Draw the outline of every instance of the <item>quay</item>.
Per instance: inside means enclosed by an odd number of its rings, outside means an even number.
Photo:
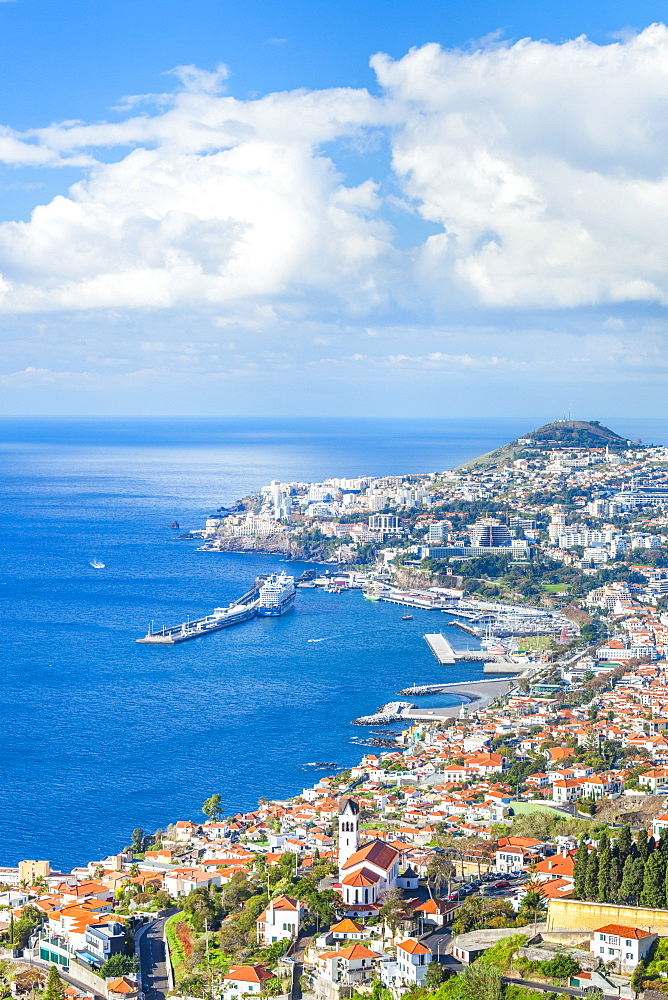
[[[456,662],[481,662],[492,665],[499,664],[505,665],[514,663],[507,654],[491,653],[485,650],[462,650],[454,651],[441,632],[432,634],[425,634],[424,638],[441,665],[452,665]]]
[[[441,633],[425,634],[424,638],[432,651],[441,665],[452,665],[456,662],[453,649]]]
[[[215,608],[212,613],[199,619],[191,620],[176,626],[166,627],[155,631],[150,629],[144,637],[135,640],[139,643],[165,645],[177,644],[192,639],[250,620],[256,616],[259,599],[259,587],[262,581],[258,579],[249,591],[226,608]]]

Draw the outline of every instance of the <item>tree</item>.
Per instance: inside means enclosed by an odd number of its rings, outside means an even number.
[[[460,1000],[503,1000],[503,985],[500,973],[491,965],[480,963],[476,963],[464,969],[458,978],[458,992]]]
[[[586,884],[586,878],[588,854],[587,842],[581,838],[575,857],[574,864],[574,897],[581,900],[585,898]]]
[[[135,828],[132,832],[132,850],[134,854],[141,853],[143,848],[144,832],[141,828]]]
[[[660,852],[654,851],[649,857],[644,868],[643,887],[640,896],[640,905],[653,908],[666,908],[666,862]]]
[[[183,910],[193,930],[200,933],[205,929],[205,925],[214,930],[220,926],[222,915],[221,895],[211,888],[199,887],[190,891],[183,903]]]
[[[632,840],[629,826],[623,826],[619,833],[616,843],[620,865],[623,868],[626,858],[631,854],[632,846]]]
[[[42,996],[43,1000],[64,1000],[65,992],[65,987],[60,977],[56,966],[52,965],[50,969],[46,987]]]
[[[120,954],[116,954],[111,956],[105,961],[100,970],[100,975],[104,978],[124,976],[136,973],[138,966],[137,958],[133,955]]]
[[[424,984],[426,988],[434,988],[438,987],[445,977],[445,971],[439,962],[432,960],[429,964],[425,975]]]
[[[585,883],[585,898],[588,900],[596,900],[598,893],[598,854],[596,850],[592,850],[589,854],[587,864]]]
[[[623,870],[622,879],[619,895],[619,901],[628,904],[633,904],[637,903],[643,888],[644,865],[640,857],[634,858],[631,853],[625,861]]]
[[[610,882],[611,854],[607,838],[607,836],[599,855],[598,888],[596,899],[600,902],[606,902],[610,901]]]
[[[632,974],[630,981],[630,985],[636,995],[643,990],[643,983],[646,972],[646,962],[643,958],[637,964]]]
[[[427,886],[431,896],[432,888],[432,883],[437,896],[441,894],[442,886],[443,882],[451,878],[454,874],[454,866],[452,862],[442,854],[434,854],[430,861],[426,875]]]
[[[648,837],[646,829],[642,828],[639,832],[637,838],[636,845],[639,856],[643,862],[646,862],[649,853],[648,842]]]
[[[43,912],[33,905],[27,905],[22,908],[20,919],[10,921],[10,938],[12,946],[16,948],[24,948],[27,944],[30,937],[33,932],[42,922],[44,916]]]
[[[223,813],[221,795],[217,793],[207,798],[203,804],[202,811],[211,821],[219,821]]]
[[[576,975],[580,970],[578,962],[569,955],[564,954],[560,954],[549,960],[540,962],[542,972],[547,976],[551,978],[559,978],[564,979]]]
[[[619,859],[614,852],[610,864],[609,889],[609,899],[612,903],[618,901],[621,882],[621,872]]]
[[[403,903],[401,890],[395,888],[388,892],[386,900],[378,913],[389,927],[392,937],[395,935],[405,916],[405,907]]]

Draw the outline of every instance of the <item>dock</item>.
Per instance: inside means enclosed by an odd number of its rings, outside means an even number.
[[[209,634],[250,620],[256,616],[259,599],[259,585],[263,582],[259,578],[250,590],[226,608],[215,608],[213,612],[201,618],[192,620],[173,626],[164,626],[158,630],[149,629],[144,637],[134,640],[139,643],[162,645],[173,645]]]
[[[424,638],[427,643],[441,665],[453,665],[456,661],[454,651],[444,636],[440,633],[425,634]]]
[[[425,640],[441,665],[451,665],[457,662],[481,662],[485,664],[514,666],[514,662],[508,654],[491,653],[484,649],[476,650],[453,650],[449,643],[441,633],[423,635]],[[508,672],[515,672],[513,669]]]

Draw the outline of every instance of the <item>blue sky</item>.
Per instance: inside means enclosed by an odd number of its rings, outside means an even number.
[[[666,338],[668,185],[666,173],[668,38],[658,3],[587,5],[563,3],[305,2],[70,2],[0,1],[0,47],[5,81],[0,104],[0,413],[433,415],[546,413],[661,415],[668,351]]]

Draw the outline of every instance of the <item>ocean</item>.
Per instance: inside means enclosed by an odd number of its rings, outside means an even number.
[[[442,470],[495,447],[537,425],[541,420],[271,420],[126,420],[0,419],[0,475],[3,499],[0,583],[3,599],[1,691],[2,775],[0,782],[0,867],[25,858],[45,858],[62,870],[122,849],[135,826],[151,832],[181,818],[200,819],[203,799],[220,791],[226,816],[255,807],[260,796],[278,798],[297,794],[317,776],[307,762],[324,760],[349,767],[364,753],[354,741],[365,732],[350,721],[379,707],[408,684],[480,679],[480,665],[439,666],[425,645],[423,633],[442,628],[440,613],[415,611],[413,621],[401,622],[401,608],[364,600],[359,592],[331,595],[311,590],[299,591],[294,611],[278,619],[264,618],[168,649],[135,644],[150,622],[172,624],[202,614],[244,592],[257,574],[286,568],[278,557],[198,552],[196,542],[178,540],[170,525],[176,518],[182,530],[202,527],[207,515],[274,479],[315,481],[327,476],[379,475]],[[662,442],[668,439],[668,422],[642,420],[612,427],[631,437]],[[453,628],[450,640],[461,649],[472,641]],[[419,700],[421,704],[448,704],[447,696]]]

